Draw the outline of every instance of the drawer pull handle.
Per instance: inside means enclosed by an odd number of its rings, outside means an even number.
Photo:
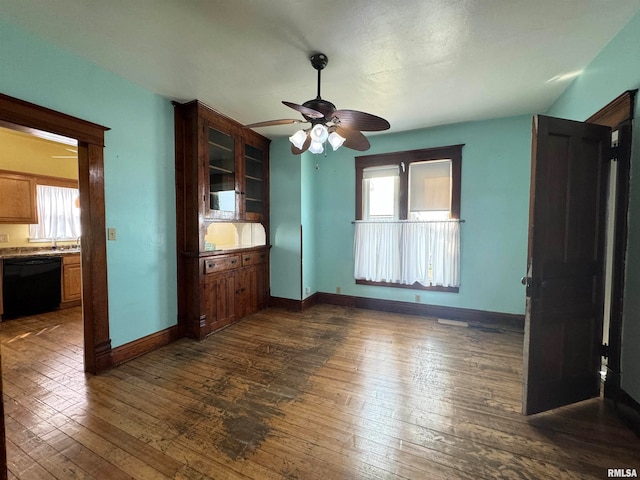
[[[249,261],[251,257],[245,257],[244,261],[245,259],[245,261]]]
[[[214,266],[215,268],[216,264],[212,262],[208,265],[213,268]]]
[[[233,265],[234,265],[238,262],[236,260],[232,260],[231,263]]]

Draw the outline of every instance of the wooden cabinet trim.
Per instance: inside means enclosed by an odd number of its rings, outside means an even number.
[[[33,224],[38,222],[37,217],[36,182],[32,176],[15,173],[0,172],[0,223],[19,224]]]
[[[216,221],[260,222],[264,227],[266,235],[269,239],[269,150],[270,140],[196,100],[183,104],[174,102],[175,113],[176,197],[176,213],[178,264],[178,322],[183,333],[190,337],[200,339],[248,314],[266,307],[269,290],[269,245],[221,251],[204,251],[207,226]],[[233,160],[234,176],[220,183],[224,192],[235,188],[235,212],[224,212],[210,209],[209,196],[209,128],[215,129],[233,139],[234,153]],[[249,183],[245,175],[247,145],[262,151],[263,156],[262,213],[246,212],[245,182]],[[261,189],[257,188],[253,191],[258,196]]]

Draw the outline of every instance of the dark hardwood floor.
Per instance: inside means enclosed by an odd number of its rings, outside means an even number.
[[[640,468],[640,440],[624,427],[599,398],[529,418],[520,415],[523,334],[517,332],[444,326],[431,319],[321,305],[299,314],[273,309],[258,313],[201,342],[183,339],[96,377],[83,374],[80,312],[78,308],[0,323],[9,478],[16,479],[261,479],[545,479],[604,479],[608,468]]]

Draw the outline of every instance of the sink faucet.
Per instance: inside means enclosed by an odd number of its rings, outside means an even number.
[[[57,247],[57,240],[55,237],[51,239],[52,241],[52,248],[54,251]]]
[[[79,247],[80,247],[81,243],[81,236],[78,236],[76,240],[76,246]]]

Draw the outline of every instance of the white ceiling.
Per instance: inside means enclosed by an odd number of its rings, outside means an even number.
[[[152,91],[182,102],[197,98],[244,124],[280,118],[299,118],[298,113],[281,104],[281,99],[300,104],[316,96],[316,74],[307,59],[312,52],[324,52],[330,59],[322,75],[322,97],[343,108],[360,110],[384,117],[389,121],[393,132],[464,121],[544,112],[569,84],[571,76],[582,70],[640,9],[640,0],[191,0],[0,0],[0,16],[121,76]],[[296,125],[262,128],[259,132],[271,137],[289,135],[297,129]]]

